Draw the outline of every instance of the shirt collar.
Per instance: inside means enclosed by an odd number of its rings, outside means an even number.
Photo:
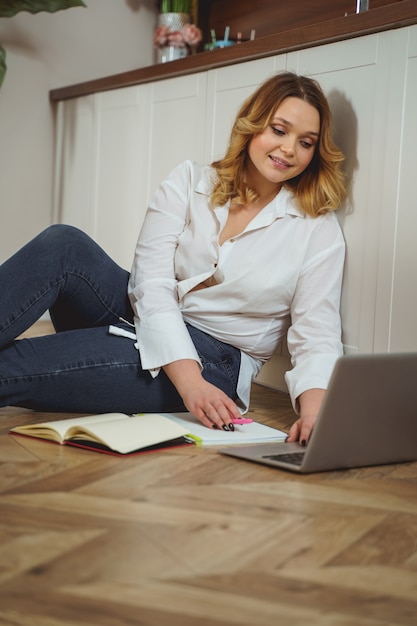
[[[271,203],[266,207],[266,212],[272,214],[274,219],[283,217],[287,214],[305,218],[305,213],[300,209],[297,206],[293,192],[283,186],[280,191]],[[196,183],[194,188],[195,192],[205,195],[210,196],[213,187],[212,178],[209,174],[208,176],[202,176]],[[214,169],[210,168],[212,174]]]
[[[269,206],[268,210],[272,212],[276,218],[283,217],[287,214],[303,218],[305,217],[305,213],[299,208],[298,208],[296,200],[293,192],[284,186],[283,186],[280,191]]]

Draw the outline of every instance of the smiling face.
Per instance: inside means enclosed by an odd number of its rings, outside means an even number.
[[[319,138],[320,128],[320,116],[318,110],[300,98],[288,97],[279,105],[266,129],[252,138],[248,148],[249,161],[247,171],[247,181],[259,194],[263,194],[302,173],[308,166],[313,158]]]

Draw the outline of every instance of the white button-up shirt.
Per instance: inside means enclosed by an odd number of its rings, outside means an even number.
[[[283,187],[274,200],[257,215],[240,234],[219,245],[219,235],[227,220],[229,204],[211,209],[209,203],[215,172],[214,168],[187,161],[180,165],[160,184],[148,209],[138,241],[129,286],[129,296],[134,309],[137,343],[143,368],[155,375],[161,366],[179,359],[193,359],[201,363],[184,323],[185,321],[211,335],[240,349],[242,353],[238,392],[243,408],[248,406],[251,382],[263,363],[269,359],[286,333],[293,367],[285,376],[294,407],[299,394],[310,388],[326,388],[335,362],[342,352],[339,308],[345,246],[340,226],[334,212],[313,219],[296,207],[292,193]],[[209,283],[209,287],[192,291],[201,282]]]

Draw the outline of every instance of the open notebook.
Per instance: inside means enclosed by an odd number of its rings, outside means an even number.
[[[310,440],[305,449],[298,444],[273,443],[269,444],[240,446],[221,449],[221,453],[283,469],[304,473],[417,460],[417,353],[401,353],[346,356],[340,358],[336,365]]]
[[[19,426],[11,429],[11,434],[43,439],[63,445],[79,447],[108,453],[123,455],[187,444],[206,445],[227,445],[265,441],[282,441],[287,436],[284,432],[257,422],[236,426],[234,432],[219,429],[215,430],[205,427],[193,416],[189,413],[166,414],[148,413],[129,416],[121,413],[109,413],[100,415],[92,415]]]

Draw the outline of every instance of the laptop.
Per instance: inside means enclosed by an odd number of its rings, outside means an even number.
[[[219,453],[287,470],[304,473],[404,462],[417,460],[417,353],[391,353],[342,356],[336,363],[327,391],[308,444],[304,449],[297,443],[266,443],[222,448]]]

